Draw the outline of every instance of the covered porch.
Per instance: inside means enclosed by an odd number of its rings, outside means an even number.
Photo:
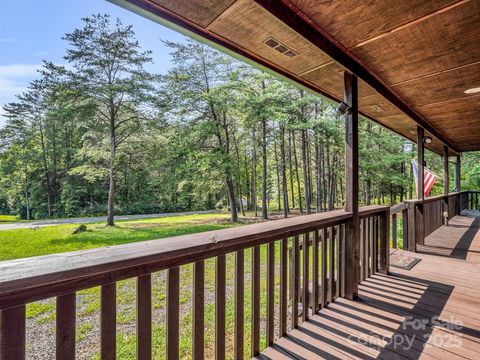
[[[191,357],[196,359],[211,358],[358,359],[477,358],[480,351],[480,292],[478,190],[461,191],[461,152],[480,150],[480,76],[480,4],[476,1],[418,1],[411,7],[383,2],[363,6],[354,1],[333,1],[331,6],[310,1],[204,1],[112,0],[122,6],[207,43],[280,76],[339,104],[345,119],[345,200],[344,209],[217,231],[104,248],[1,262],[0,267],[0,360],[24,360],[28,343],[26,328],[26,304],[49,298],[56,298],[56,345],[51,358],[75,359],[77,291],[100,286],[100,358],[115,359],[118,353],[117,334],[117,282],[126,279],[136,279],[136,358],[151,360],[154,343],[152,339],[152,296],[156,295],[151,276],[163,270],[166,274],[166,352],[161,358],[180,359],[181,316],[180,279],[182,266],[192,266],[190,309]],[[416,157],[419,165],[416,198],[395,206],[359,206],[359,115],[372,120],[416,143]],[[425,198],[424,157],[425,148],[443,157],[445,183],[443,195]],[[215,328],[206,328],[205,266],[215,266],[214,304]],[[411,271],[389,266],[392,252],[422,259]],[[227,304],[233,300],[233,330],[226,327]],[[455,188],[448,183],[450,163],[455,162]],[[227,270],[226,257],[234,257],[234,267]],[[403,229],[402,243],[397,237],[401,217]],[[206,340],[213,332],[213,341]]]
[[[257,357],[261,359],[409,359],[476,359],[480,351],[480,294],[478,289],[480,284],[480,214],[476,211],[463,210],[462,215],[457,215],[451,219],[448,226],[442,226],[426,237],[424,246],[418,245],[418,252],[414,253],[398,249],[391,253],[418,258],[422,260],[410,270],[391,267],[388,275],[377,273],[362,281],[359,286],[359,298],[355,301],[339,298],[283,337]]]

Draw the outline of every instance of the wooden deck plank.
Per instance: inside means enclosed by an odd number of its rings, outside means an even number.
[[[296,359],[413,359],[478,359],[480,352],[480,220],[465,216],[457,216],[450,220],[449,226],[440,228],[425,239],[426,245],[422,252],[413,254],[402,250],[396,252],[420,258],[420,262],[409,271],[392,267],[389,275],[375,274],[359,284],[359,300],[353,301],[341,298],[321,310],[314,316],[276,342],[277,350],[269,348],[262,353],[268,358],[282,358],[266,355],[282,349],[281,355]],[[395,340],[406,343],[396,345]]]

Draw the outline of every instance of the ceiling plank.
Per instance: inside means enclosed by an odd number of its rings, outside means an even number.
[[[261,0],[254,0],[259,4],[305,38],[314,44],[340,64],[366,82],[376,90],[389,101],[426,130],[446,145],[452,150],[457,151],[453,144],[434,128],[418,113],[412,108],[396,93],[391,89],[378,77],[329,34],[303,14],[294,4],[289,1]]]

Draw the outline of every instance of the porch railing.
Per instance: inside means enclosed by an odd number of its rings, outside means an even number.
[[[226,315],[226,255],[234,253],[234,333],[233,350],[235,358],[241,359],[247,351],[253,357],[261,351],[260,338],[261,304],[266,303],[265,332],[267,346],[273,344],[276,334],[283,336],[320,309],[344,294],[346,277],[352,275],[345,272],[345,240],[352,221],[352,214],[341,210],[215,231],[151,241],[9,261],[0,263],[0,318],[0,359],[25,359],[26,339],[25,319],[26,303],[56,297],[56,359],[75,359],[76,291],[100,286],[100,324],[100,354],[102,359],[114,359],[116,352],[116,282],[130,278],[136,278],[136,295],[137,359],[150,359],[152,355],[152,273],[166,270],[166,359],[178,359],[179,353],[180,266],[193,263],[192,292],[192,354],[195,359],[204,358],[205,312],[205,260],[215,257],[215,359],[224,359],[226,351],[225,321]],[[384,206],[368,206],[360,209],[361,233],[360,280],[379,270],[388,271],[389,208]],[[251,267],[248,278],[251,283],[251,349],[245,349],[245,250],[251,251]],[[266,302],[260,300],[261,266],[266,271]],[[275,281],[279,279],[279,302],[275,301]],[[260,252],[262,247],[266,247],[266,263],[261,262]]]
[[[479,197],[480,191],[461,191],[438,196],[430,197],[423,200],[408,200],[390,208],[392,231],[392,247],[396,249],[399,244],[397,238],[399,219],[402,218],[403,249],[414,252],[416,249],[416,245],[424,245],[425,238],[443,225],[448,224],[448,221],[456,215],[461,214],[462,210],[469,209],[479,209]]]

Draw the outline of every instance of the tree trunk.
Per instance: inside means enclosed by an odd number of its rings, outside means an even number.
[[[252,130],[253,151],[252,154],[253,159],[252,160],[252,182],[251,180],[252,186],[252,201],[251,199],[252,205],[252,209],[253,207],[255,217],[258,217],[257,202],[257,187],[256,183],[257,177],[257,163],[256,142],[256,138],[255,125]]]
[[[234,143],[236,156],[237,164],[237,172],[236,170],[237,176],[237,186],[240,204],[240,208],[243,216],[246,216],[243,204],[243,200],[241,182],[241,170],[240,172],[241,164],[240,155],[237,140],[234,132],[232,132],[232,135]]]
[[[267,133],[267,119],[262,119],[262,219],[268,219],[267,208],[267,143],[266,139]]]
[[[302,202],[302,197],[300,180],[298,168],[298,160],[296,148],[295,134],[293,130],[292,131],[292,136],[293,148],[294,156],[295,168],[297,187],[298,197],[299,207],[300,213],[303,213]]]
[[[322,170],[321,168],[322,176],[322,181],[323,197],[322,195],[323,201],[323,209],[326,210],[327,208],[327,198],[328,194],[327,187],[326,161],[325,159],[328,154],[325,153],[326,146],[325,145],[323,141],[322,141],[320,145],[321,147],[321,164]]]
[[[280,169],[278,156],[277,141],[274,137],[274,148],[275,168],[276,172],[277,192],[277,196],[278,210],[280,211],[282,210],[281,205],[281,192],[280,173]]]
[[[230,172],[229,174],[227,174],[226,184],[227,188],[227,195],[229,200],[231,213],[231,221],[234,222],[238,222],[238,216],[236,203],[234,191],[234,187],[232,179]]]
[[[289,211],[288,194],[288,193],[286,173],[286,167],[285,144],[285,125],[280,125],[281,140],[280,145],[280,155],[281,167],[282,187],[283,195],[284,215],[287,219]]]
[[[316,189],[316,211],[317,213],[321,212],[322,205],[321,202],[322,202],[321,195],[322,191],[321,190],[321,178],[320,157],[320,153],[319,136],[320,135],[316,134],[315,139],[315,167]]]
[[[107,226],[114,226],[114,214],[115,188],[115,167],[116,145],[116,137],[115,133],[114,126],[112,126],[111,131],[110,149],[109,170],[109,186],[108,201],[107,222]]]
[[[248,159],[246,145],[245,148],[244,161],[246,185],[247,192],[246,196],[247,202],[247,209],[248,209],[252,210],[251,205],[251,195],[250,180],[250,176],[248,168]]]
[[[306,138],[306,145],[307,165],[307,172],[308,188],[310,204],[310,209],[312,206],[313,190],[312,183],[312,179],[311,158],[311,154],[310,137],[309,130],[307,129],[305,130]]]
[[[291,192],[292,206],[293,210],[295,207],[295,199],[294,182],[293,178],[294,174],[293,175],[292,160],[292,135],[291,131],[288,132],[288,136],[289,158],[289,176]]]

